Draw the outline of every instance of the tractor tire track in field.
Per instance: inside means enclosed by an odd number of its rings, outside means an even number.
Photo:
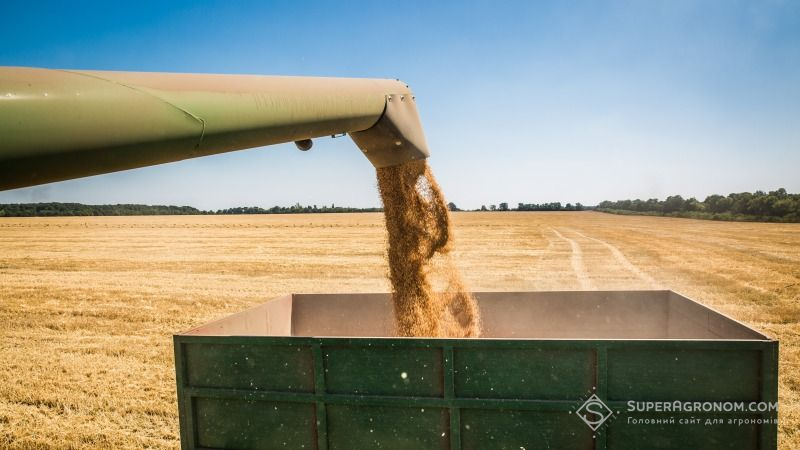
[[[593,237],[587,236],[577,231],[570,229],[571,232],[581,237],[598,243],[607,248],[618,263],[621,266],[643,281],[653,286],[657,286],[659,284],[653,278],[628,260],[626,256],[615,246],[605,241]]]
[[[571,250],[570,262],[574,272],[580,285],[582,290],[591,290],[594,288],[586,270],[583,260],[582,251],[580,245],[574,240],[566,237],[551,227],[551,231],[560,239],[570,244]]]

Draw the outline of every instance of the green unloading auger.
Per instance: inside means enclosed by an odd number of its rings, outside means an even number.
[[[348,133],[375,168],[390,166],[429,155],[413,95],[408,86],[398,80],[334,78],[88,71],[0,67],[0,190],[5,190],[147,166],[231,151],[294,141],[301,150],[308,150],[313,138]]]

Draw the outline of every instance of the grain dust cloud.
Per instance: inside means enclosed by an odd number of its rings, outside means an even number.
[[[443,194],[425,160],[377,169],[378,186],[383,201],[388,240],[389,279],[392,285],[392,299],[396,325],[398,335],[410,337],[478,337],[480,333],[479,311],[475,299],[468,291],[451,259],[452,233],[448,209]]]

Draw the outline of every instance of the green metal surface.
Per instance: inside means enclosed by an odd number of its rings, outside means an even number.
[[[9,189],[158,164],[243,149],[346,133],[357,133],[371,162],[377,167],[427,157],[427,149],[411,90],[398,80],[366,79],[88,71],[0,67],[0,173],[0,190]]]
[[[738,401],[742,399],[758,399],[762,372],[760,361],[762,351],[756,350],[738,350],[733,344],[724,352],[713,352],[706,350],[694,350],[691,345],[681,349],[610,349],[608,356],[608,372],[616,375],[608,380],[608,400],[620,400],[645,398],[654,401],[687,401],[702,398],[706,401]],[[630,383],[630,379],[637,379],[638,383]],[[676,392],[675,386],[681,386],[680,391]]]
[[[677,426],[679,418],[697,417],[702,421],[719,413],[671,413],[676,425],[628,425],[625,402],[662,400],[709,401],[720,400],[777,402],[778,343],[768,340],[619,340],[334,338],[177,335],[174,340],[183,449],[211,448],[428,449],[505,449],[568,448],[581,449],[704,448],[773,449],[777,447],[777,425],[715,426]],[[621,414],[594,434],[573,412],[592,392]],[[774,411],[751,417],[775,418]]]
[[[198,430],[197,441],[207,448],[266,449],[276,448],[287,449],[314,448],[315,443],[314,434],[307,431],[314,428],[314,405],[309,403],[258,401],[240,399],[196,398],[193,407],[196,412],[196,425]]]

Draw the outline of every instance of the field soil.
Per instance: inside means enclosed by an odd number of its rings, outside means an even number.
[[[171,335],[286,293],[389,292],[384,255],[385,235],[382,214],[362,214],[234,216],[193,216],[0,219],[0,448],[25,449],[142,448],[179,448]],[[780,448],[800,449],[800,224],[731,223],[655,217],[619,216],[593,212],[561,213],[490,212],[453,214],[456,262],[468,286],[475,290],[671,289],[709,305],[780,340]]]

